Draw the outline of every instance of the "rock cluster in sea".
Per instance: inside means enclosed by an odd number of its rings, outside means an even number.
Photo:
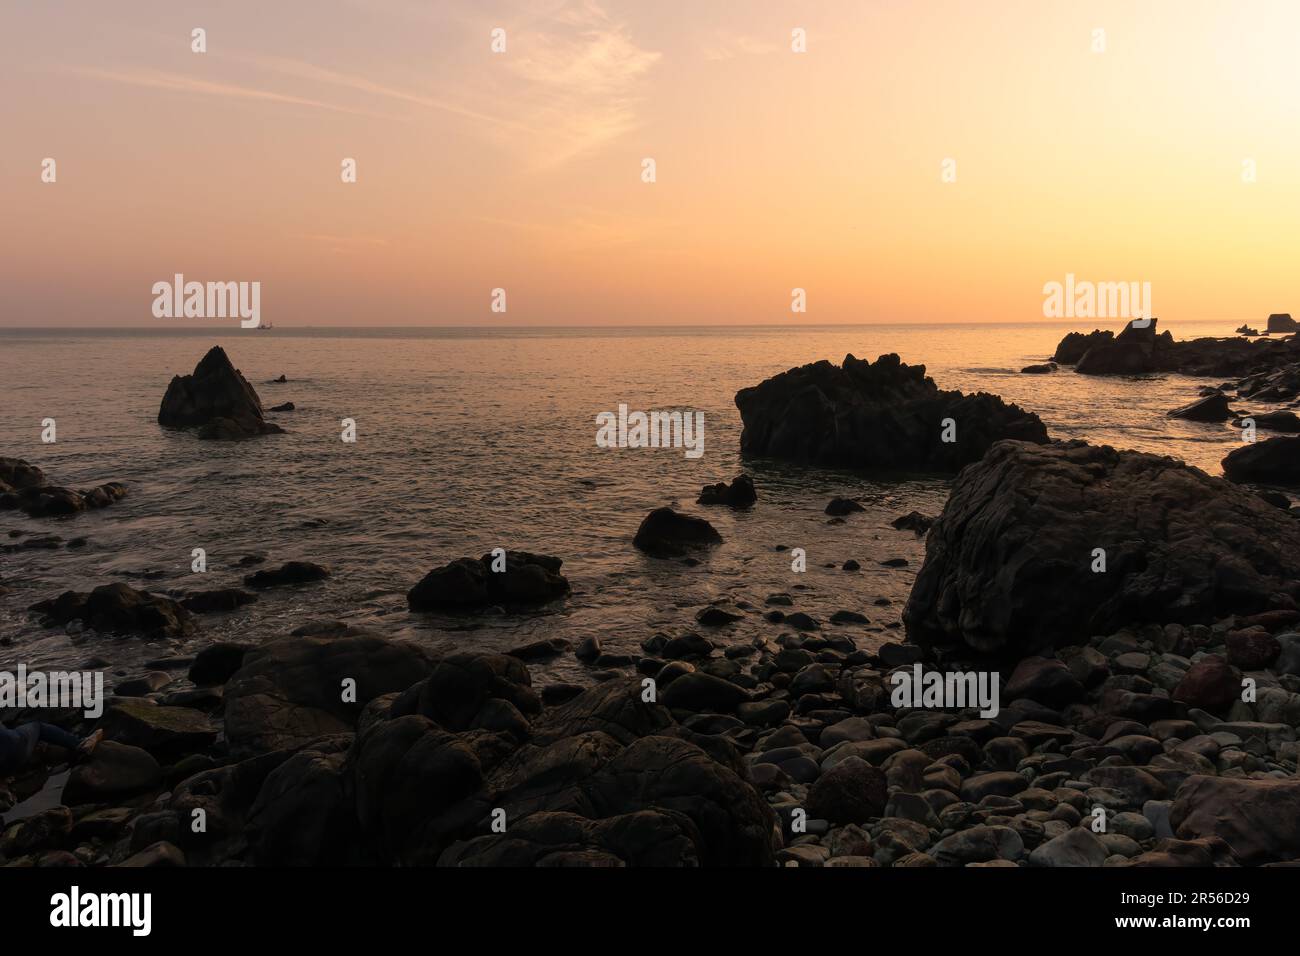
[[[51,484],[41,469],[17,458],[0,457],[0,510],[21,510],[32,517],[60,517],[75,514],[86,510],[106,507],[126,496],[128,487],[120,482],[109,482],[86,490],[78,491]]]
[[[1047,430],[1037,416],[986,392],[969,395],[940,389],[921,366],[908,366],[892,353],[873,363],[848,355],[839,367],[825,360],[789,370],[737,393],[735,401],[744,425],[740,445],[744,454],[825,466],[916,472],[951,473],[980,458],[995,441],[1007,439],[1047,442]]]

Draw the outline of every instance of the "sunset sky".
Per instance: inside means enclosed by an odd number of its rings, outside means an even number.
[[[0,326],[150,326],[196,320],[153,318],[151,286],[180,272],[193,281],[261,281],[263,319],[279,325],[528,325],[1042,321],[1043,284],[1065,278],[1151,282],[1154,312],[1164,319],[1264,319],[1270,311],[1300,311],[1300,4],[1292,0],[920,0],[505,2],[474,0],[275,0],[84,2],[0,0],[0,286]],[[790,314],[791,288],[807,289],[807,314]],[[340,182],[343,158],[357,159],[358,183]],[[207,53],[190,52],[193,28],[206,29]],[[495,287],[507,290],[507,313],[489,311]],[[807,53],[791,52],[792,29],[806,29]],[[44,158],[56,159],[57,183],[40,181]],[[657,182],[641,182],[644,157],[656,160]],[[506,53],[491,52],[494,27],[506,30]],[[944,159],[956,160],[956,182],[941,181]],[[1243,161],[1254,161],[1258,181],[1243,182]],[[1105,30],[1105,52],[1092,52],[1096,28]]]

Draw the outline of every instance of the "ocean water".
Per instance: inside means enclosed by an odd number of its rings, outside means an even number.
[[[1053,435],[1173,455],[1219,475],[1219,461],[1237,441],[1230,427],[1171,420],[1164,413],[1195,398],[1204,381],[1171,374],[1130,379],[1018,374],[1021,366],[1043,360],[1075,322],[966,326],[911,326],[480,330],[450,329],[0,330],[0,454],[28,459],[56,483],[76,488],[115,479],[129,483],[130,496],[106,509],[56,521],[0,511],[0,548],[20,542],[10,531],[88,538],[81,549],[0,551],[0,636],[0,666],[77,666],[95,655],[112,661],[109,681],[137,674],[148,659],[195,651],[211,640],[269,641],[310,620],[339,619],[442,649],[506,649],[542,638],[599,636],[607,651],[634,653],[652,633],[694,630],[694,611],[717,598],[761,605],[771,592],[791,593],[795,607],[824,621],[838,608],[865,612],[872,623],[837,629],[867,648],[901,636],[900,614],[923,555],[923,538],[891,528],[892,519],[913,510],[937,515],[949,489],[944,480],[879,481],[858,474],[741,460],[735,391],[799,364],[896,352],[907,362],[924,364],[941,387],[990,391],[1039,414]],[[333,571],[324,583],[263,592],[258,602],[233,613],[201,616],[198,636],[184,643],[79,635],[41,628],[26,606],[64,591],[117,581],[166,594],[240,584],[247,554],[265,554],[267,568],[295,558],[319,562]],[[404,593],[434,566],[501,547],[559,555],[574,592],[567,601],[536,614],[459,616],[408,613]],[[190,372],[209,346],[222,345],[268,407],[292,400],[296,411],[271,415],[288,433],[240,443],[207,442],[156,425],[158,406],[171,376]],[[705,414],[705,454],[689,460],[680,449],[603,449],[595,446],[596,416],[622,404],[641,410],[689,407]],[[667,503],[710,518],[725,542],[696,567],[648,558],[632,548],[631,539],[646,512]],[[745,513],[693,503],[702,486],[743,472],[753,475],[761,501]],[[532,668],[535,682],[592,680],[591,671],[568,654]],[[709,636],[726,644],[782,630],[754,614]],[[868,511],[831,526],[822,509],[836,495],[861,498]],[[1174,324],[1176,338],[1230,334],[1235,322]],[[796,575],[780,545],[807,549],[808,571]],[[356,419],[357,443],[340,441],[342,418]],[[41,443],[41,421],[57,421],[57,443]],[[191,551],[207,552],[208,572],[191,572]],[[882,567],[888,558],[907,558],[908,568]],[[858,573],[839,570],[850,557],[863,565]]]

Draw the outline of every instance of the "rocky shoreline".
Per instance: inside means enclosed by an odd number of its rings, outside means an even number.
[[[1300,862],[1300,531],[1294,511],[1249,485],[1257,471],[1215,478],[1171,458],[1052,440],[1039,418],[994,396],[948,392],[892,355],[871,363],[849,358],[792,370],[737,395],[748,453],[804,463],[956,475],[941,515],[901,515],[895,526],[926,537],[926,554],[904,614],[907,640],[866,649],[849,633],[878,609],[847,606],[823,622],[800,609],[797,585],[762,602],[713,602],[676,630],[647,635],[637,655],[546,639],[504,654],[467,651],[442,654],[338,621],[313,621],[259,645],[212,643],[182,663],[188,679],[120,683],[97,723],[69,713],[38,716],[107,736],[89,760],[71,767],[57,804],[3,825],[0,860],[6,866],[324,865],[1021,866],[1256,866]],[[344,570],[292,562],[250,572],[243,587],[193,593],[178,601],[115,583],[41,600],[31,611],[54,624],[135,637],[202,633],[201,617],[253,602],[264,587],[302,587]],[[1052,361],[1100,369],[1169,364],[1238,376],[1237,399],[1286,391],[1297,340],[1176,344],[1151,332],[1066,339]],[[505,551],[456,559],[410,582],[409,612],[502,613],[564,601],[570,589],[560,557]],[[158,418],[163,426],[197,428],[197,438],[276,440],[256,392],[217,348],[189,376],[172,381]],[[629,545],[667,566],[698,563],[722,539],[705,518],[662,507],[648,515]],[[899,697],[903,681],[981,674],[997,677],[998,707]],[[590,664],[594,685],[534,684],[529,663],[564,653]],[[699,507],[762,508],[764,489],[748,475],[701,490]],[[59,758],[53,753],[0,787],[0,812],[42,791]],[[49,486],[31,465],[4,458],[6,493]],[[832,521],[851,520],[854,501],[826,506]]]

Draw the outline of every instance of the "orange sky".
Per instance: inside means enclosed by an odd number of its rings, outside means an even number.
[[[1042,318],[1043,283],[1065,278],[1151,282],[1154,312],[1165,319],[1263,319],[1270,311],[1300,312],[1300,4],[1290,0],[1123,0],[879,0],[499,3],[432,0],[136,1],[128,4],[0,2],[0,210],[0,326],[197,324],[153,317],[151,286],[179,272],[196,281],[261,281],[262,320],[282,325],[468,325],[1031,321]],[[793,287],[807,289],[808,313],[790,314]],[[340,182],[342,158],[358,160],[358,183]],[[490,312],[491,289],[506,288],[508,312]],[[208,53],[191,53],[192,28],[206,29]],[[791,52],[792,28],[807,30],[807,53]],[[641,182],[642,158],[656,159],[657,183]],[[506,29],[506,53],[490,51],[492,28]],[[57,160],[57,183],[40,181],[44,158]],[[943,159],[956,159],[956,183],[940,180]],[[1105,30],[1106,52],[1092,52],[1093,29]],[[1243,183],[1243,160],[1254,160],[1258,181]]]

